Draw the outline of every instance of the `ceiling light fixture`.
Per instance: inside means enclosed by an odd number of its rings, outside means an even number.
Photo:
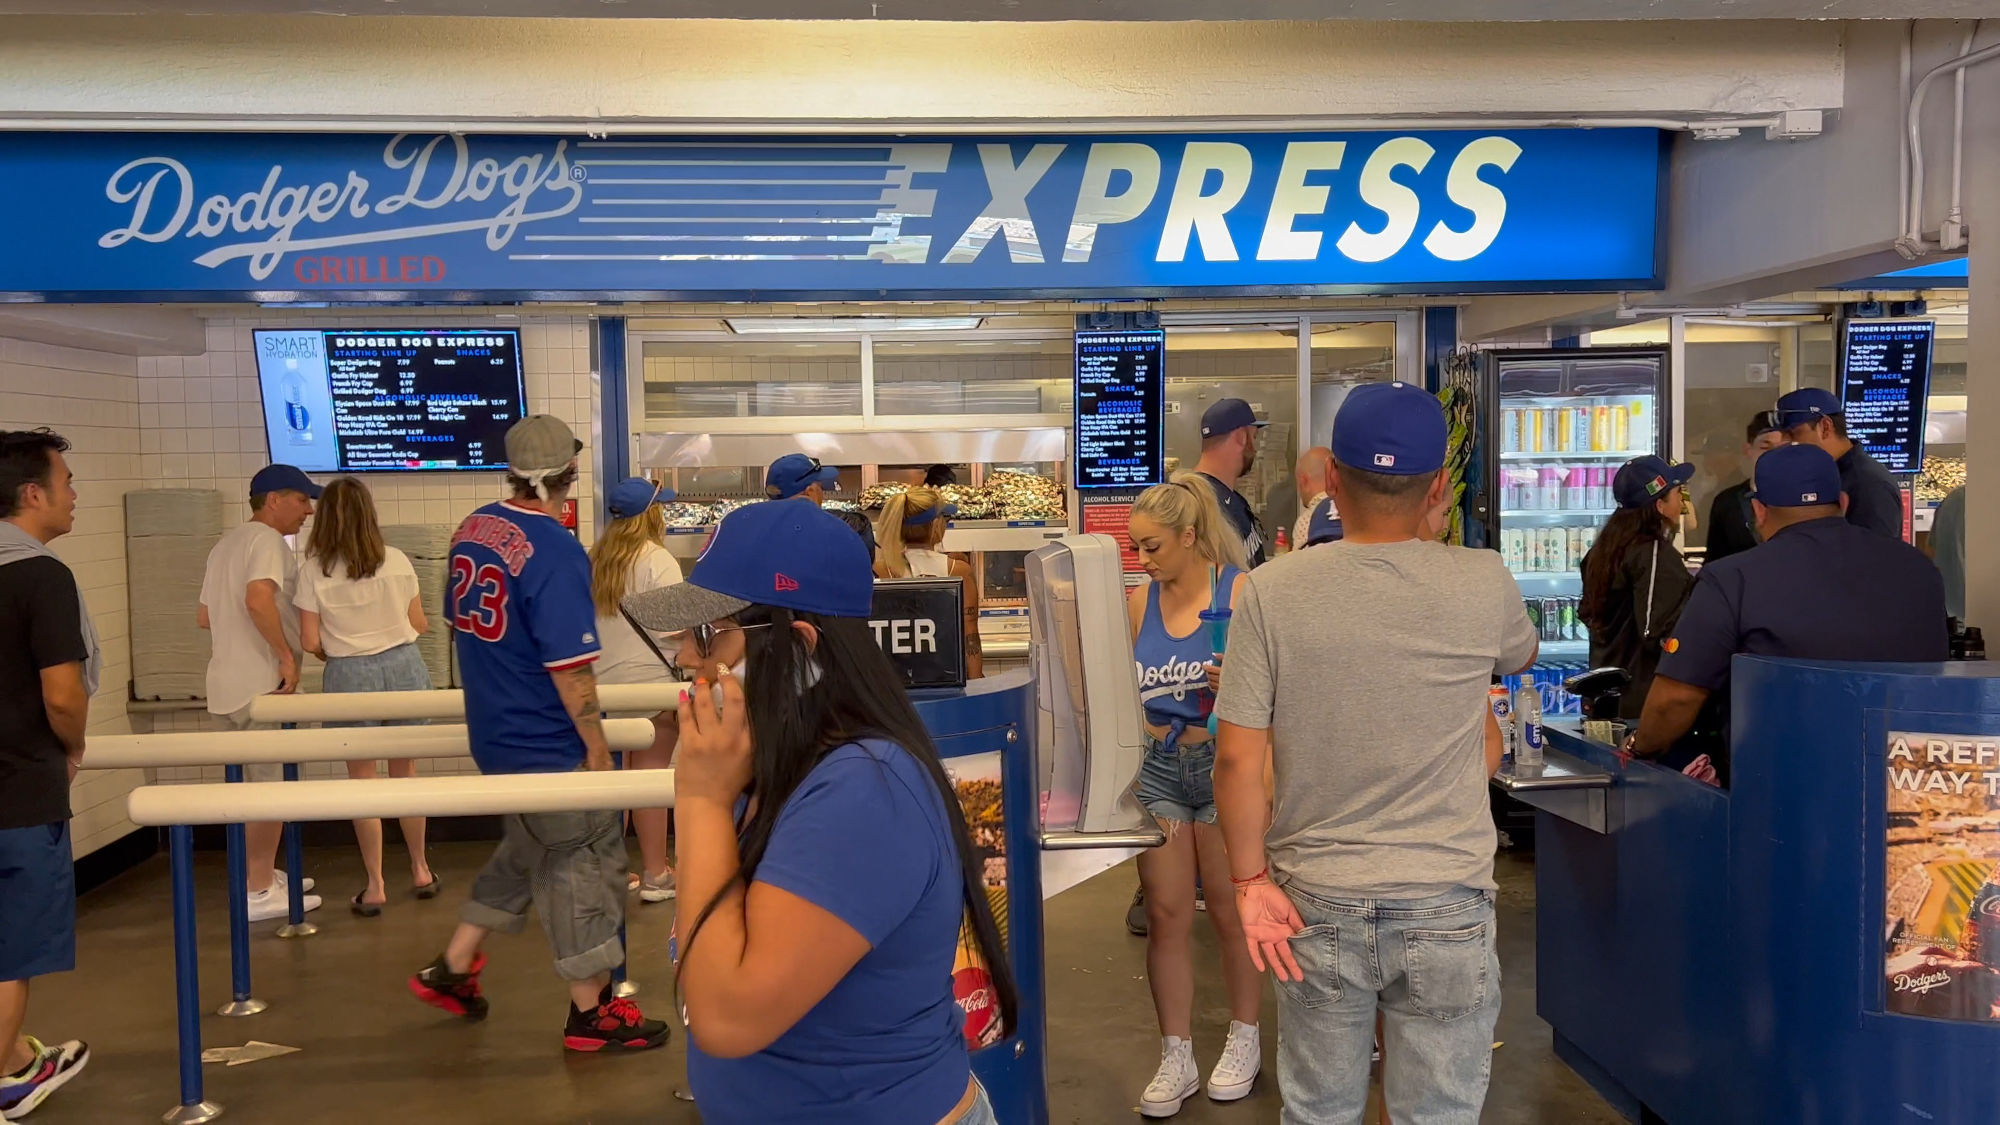
[[[952,331],[965,331],[980,328],[984,318],[975,316],[948,316],[944,317],[845,317],[823,318],[726,318],[725,323],[732,333],[742,335],[774,335]]]

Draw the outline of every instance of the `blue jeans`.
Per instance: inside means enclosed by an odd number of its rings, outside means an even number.
[[[949,1125],[998,1125],[997,1118],[987,1093],[982,1085],[977,1090],[975,1103]]]
[[[1384,1012],[1384,1093],[1388,1118],[1398,1125],[1477,1125],[1490,1078],[1491,1048],[1502,996],[1494,908],[1490,893],[1464,888],[1421,900],[1356,900],[1291,881],[1284,887],[1306,926],[1290,943],[1304,980],[1277,983],[1280,1023],[1278,1070],[1285,1125],[1360,1125],[1367,1098],[1375,1013]]]
[[[1213,791],[1215,748],[1212,740],[1193,745],[1179,744],[1170,746],[1148,732],[1145,737],[1145,754],[1135,784],[1135,794],[1146,809],[1161,821],[1170,822],[1214,824],[1217,816]]]

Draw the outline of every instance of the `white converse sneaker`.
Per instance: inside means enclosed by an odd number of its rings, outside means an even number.
[[[1261,1068],[1261,1047],[1259,1026],[1232,1021],[1223,1052],[1210,1076],[1207,1093],[1212,1100],[1220,1102],[1234,1101],[1249,1096]]]
[[[287,893],[288,883],[288,878],[284,868],[276,868],[273,872],[273,886],[281,895]],[[316,887],[316,879],[306,875],[302,880],[302,892],[312,892]]]
[[[1144,1092],[1139,1108],[1142,1116],[1153,1118],[1171,1117],[1180,1110],[1184,1102],[1200,1088],[1200,1074],[1194,1061],[1191,1040],[1169,1036],[1163,1038],[1163,1056],[1159,1068]]]

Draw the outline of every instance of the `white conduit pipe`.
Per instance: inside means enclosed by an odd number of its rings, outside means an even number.
[[[256,722],[286,723],[367,720],[464,719],[464,698],[461,690],[447,690],[261,695],[252,701],[250,716]],[[606,713],[653,713],[677,709],[688,685],[676,683],[598,684],[599,703]]]
[[[127,814],[134,824],[150,826],[225,824],[262,820],[294,822],[418,816],[453,816],[672,807],[675,795],[673,770],[621,771],[389,779],[141,786],[128,795]]]
[[[2000,57],[2000,43],[1951,59],[1930,71],[1917,83],[1911,96],[1906,119],[1906,138],[1909,150],[1910,188],[1904,233],[1895,246],[1906,258],[1914,259],[1923,255],[1927,250],[1922,231],[1923,189],[1924,162],[1921,137],[1921,111],[1929,88],[1938,79]]]
[[[283,764],[371,759],[415,759],[461,757],[470,753],[466,726],[268,730],[233,732],[183,732],[156,734],[95,736],[88,739],[81,769],[95,770],[220,765]],[[603,724],[611,750],[623,752],[648,749],[656,734],[649,719],[612,719]]]

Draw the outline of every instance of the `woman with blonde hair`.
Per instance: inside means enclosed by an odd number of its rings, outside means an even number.
[[[888,498],[876,528],[877,552],[875,570],[877,578],[959,577],[964,585],[963,626],[967,678],[983,676],[983,661],[978,626],[978,586],[968,561],[944,554],[939,548],[951,517],[956,516],[957,506],[947,503],[938,488],[916,487]]]
[[[607,495],[606,506],[610,519],[591,548],[592,582],[601,652],[595,670],[599,684],[674,682],[676,678],[618,609],[626,596],[670,586],[683,580],[679,563],[665,547],[665,521],[660,505],[673,501],[676,493],[652,481],[634,477],[618,482]],[[631,814],[642,857],[642,871],[629,876],[643,903],[665,902],[675,897],[675,879],[667,848],[669,811],[657,809],[634,809]],[[678,727],[672,716],[655,716],[656,737],[652,747],[625,755],[625,767],[636,769],[670,768]]]
[[[1138,864],[1147,918],[1147,974],[1163,1039],[1161,1064],[1141,1097],[1140,1113],[1149,1117],[1171,1117],[1202,1085],[1191,1042],[1195,980],[1191,939],[1198,885],[1227,887],[1229,868],[1216,818],[1213,784],[1215,749],[1210,717],[1219,680],[1227,614],[1241,589],[1245,564],[1243,541],[1228,525],[1212,487],[1197,473],[1178,473],[1167,483],[1147,489],[1131,507],[1128,537],[1149,579],[1127,597],[1146,734],[1146,753],[1134,792],[1168,833],[1164,845],[1140,853]],[[1261,1065],[1259,974],[1249,957],[1233,895],[1221,894],[1207,900],[1207,914],[1217,933],[1232,1020],[1222,1053],[1208,1081],[1208,1096],[1215,1101],[1234,1101],[1250,1094]]]
[[[323,692],[334,693],[431,689],[429,671],[414,642],[428,627],[413,566],[404,552],[385,544],[370,491],[355,477],[341,477],[327,485],[317,505],[294,600],[300,614],[302,647],[325,661]],[[380,819],[366,818],[353,821],[366,873],[366,886],[350,900],[351,911],[363,917],[378,917],[387,897],[382,869],[383,831]],[[440,886],[425,856],[425,817],[401,817],[400,824],[410,862],[413,895],[434,898]],[[349,761],[349,778],[368,779],[379,776],[376,759]],[[415,777],[415,761],[400,758],[387,763],[390,777]],[[411,725],[417,721],[325,722],[324,727]]]

